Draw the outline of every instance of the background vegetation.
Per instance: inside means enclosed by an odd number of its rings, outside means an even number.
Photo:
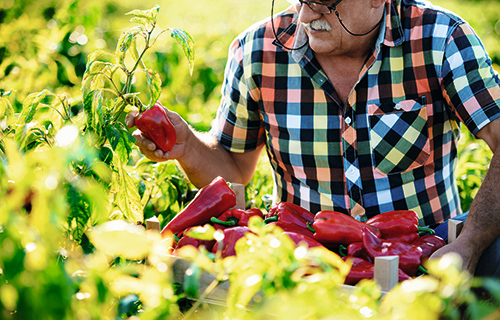
[[[165,259],[165,243],[159,238],[122,221],[141,223],[143,219],[156,214],[163,225],[191,199],[194,192],[174,162],[153,164],[141,156],[136,149],[127,149],[127,134],[99,136],[86,135],[90,124],[84,116],[92,104],[80,90],[90,54],[98,50],[114,51],[121,34],[132,26],[126,13],[134,9],[150,9],[157,3],[162,7],[157,21],[161,28],[171,27],[180,28],[190,33],[196,42],[195,66],[191,76],[182,47],[168,37],[163,37],[143,59],[148,67],[157,71],[162,81],[161,100],[166,106],[178,112],[197,130],[208,131],[220,99],[220,90],[229,42],[240,32],[253,23],[270,15],[271,3],[248,0],[193,1],[189,2],[110,0],[2,0],[0,7],[0,319],[26,319],[36,313],[40,319],[110,319],[130,316],[140,310],[143,319],[174,318],[183,310],[182,289],[173,284],[168,272],[170,262]],[[458,319],[469,304],[468,315],[476,319],[495,310],[488,303],[478,303],[468,288],[489,285],[492,301],[500,300],[500,285],[496,283],[474,283],[459,271],[457,260],[434,266],[435,278],[424,280],[411,290],[415,302],[402,311],[398,297],[409,293],[402,287],[381,304],[379,291],[370,283],[361,286],[356,294],[348,299],[334,291],[346,267],[325,253],[308,253],[298,258],[288,244],[275,249],[272,245],[276,233],[255,222],[254,230],[263,237],[243,251],[242,257],[256,250],[277,250],[276,255],[293,262],[287,270],[278,261],[260,261],[257,270],[245,270],[246,260],[220,262],[211,272],[217,274],[221,282],[232,276],[241,301],[247,302],[254,292],[262,290],[273,294],[263,317],[273,310],[273,299],[281,301],[297,297],[310,302],[311,312],[331,312],[316,307],[312,299],[328,293],[332,300],[340,299],[352,314],[382,317],[384,311],[401,312],[402,318],[410,319],[411,309],[432,304],[434,318]],[[482,38],[498,71],[500,62],[500,7],[496,1],[469,1],[447,0],[435,3],[449,8],[467,18]],[[460,160],[457,177],[464,210],[468,208],[484,176],[491,154],[485,145],[464,132],[460,147]],[[264,195],[273,193],[269,167],[264,156],[247,191],[247,206],[265,207]],[[304,271],[312,260],[317,261],[316,277],[295,281],[294,275]],[[147,81],[136,81],[132,88],[138,92],[148,92]],[[282,309],[283,315],[300,314],[303,310],[292,308],[293,302]],[[208,265],[205,256],[191,253],[190,257],[203,267]],[[266,272],[271,266],[285,272],[271,276]],[[276,11],[285,8],[289,3],[281,0],[276,4]],[[266,280],[248,285],[248,278]],[[240,314],[242,310],[235,303],[233,313]],[[242,267],[231,271],[230,262]],[[104,109],[111,107],[113,102],[104,103]],[[125,76],[117,81],[126,84]]]
[[[122,14],[138,7],[137,1],[98,0],[69,0],[65,1],[45,0],[38,1],[26,0],[6,0],[0,3],[0,90],[12,91],[9,98],[17,112],[21,109],[22,103],[28,94],[46,89],[56,93],[65,92],[70,94],[71,110],[75,114],[81,111],[83,105],[79,87],[88,54],[98,49],[113,49],[121,33],[128,24],[128,18]],[[161,100],[166,106],[179,113],[194,127],[203,131],[209,130],[211,121],[214,117],[220,98],[220,89],[229,44],[237,34],[255,22],[265,18],[270,15],[271,3],[247,0],[237,1],[222,0],[214,1],[193,0],[186,4],[182,2],[146,0],[140,2],[140,7],[149,8],[158,3],[162,9],[157,21],[161,27],[174,26],[190,33],[195,41],[196,54],[194,73],[190,75],[181,47],[173,45],[166,38],[155,47],[155,52],[143,58],[151,68],[159,72],[162,82]],[[434,3],[454,11],[468,20],[482,39],[497,69],[500,70],[500,5],[494,0],[441,0]],[[462,157],[457,172],[457,180],[461,194],[463,211],[467,211],[484,175],[491,154],[484,143],[475,141],[468,133],[464,131],[460,153],[467,155]],[[261,187],[266,186],[264,192],[270,191],[269,168],[264,157],[258,171],[259,175],[253,183]],[[288,1],[276,1],[276,11],[288,7]]]

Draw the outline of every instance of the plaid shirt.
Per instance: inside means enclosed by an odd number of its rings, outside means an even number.
[[[233,152],[249,152],[265,142],[274,173],[276,201],[292,202],[312,211],[333,210],[344,212],[363,220],[388,210],[415,210],[424,224],[434,225],[460,213],[460,204],[454,172],[461,121],[474,135],[484,126],[500,115],[500,82],[480,41],[470,26],[458,16],[425,2],[393,0],[386,5],[386,13],[373,54],[367,60],[359,76],[358,81],[346,102],[339,101],[333,87],[308,46],[300,50],[289,51],[277,45],[269,20],[256,24],[237,37],[230,48],[221,104],[212,132],[224,147]],[[303,27],[297,24],[297,12],[291,7],[275,17],[274,22],[280,42],[288,46],[300,47],[305,38]]]

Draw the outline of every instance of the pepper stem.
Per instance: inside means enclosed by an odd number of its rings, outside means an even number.
[[[307,223],[307,227],[311,232],[315,233],[316,232],[314,228],[313,227],[311,222],[309,222]]]
[[[212,217],[210,219],[212,223],[220,225],[227,227],[233,227],[237,225],[238,223],[238,219],[234,218],[233,219],[229,218],[225,221],[219,220],[218,218]]]
[[[276,216],[278,215],[274,216],[264,219],[264,221],[266,224],[271,222],[275,222],[278,221],[278,216]]]
[[[434,229],[427,227],[418,227],[418,232],[426,232],[432,235],[435,235],[435,233]]]
[[[422,273],[424,274],[428,274],[428,272],[423,266],[419,266],[417,270]]]
[[[339,245],[339,253],[340,257],[344,257],[347,256],[347,247],[346,247],[343,245]]]
[[[175,234],[173,235],[174,237],[175,242],[179,242],[181,238],[177,236],[179,235]]]

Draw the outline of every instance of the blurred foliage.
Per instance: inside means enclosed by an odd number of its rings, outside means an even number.
[[[424,265],[430,274],[398,283],[390,292],[382,292],[374,280],[364,279],[355,286],[343,286],[344,279],[348,272],[349,265],[331,251],[323,247],[309,248],[304,244],[295,245],[288,236],[284,235],[279,227],[266,224],[258,217],[251,217],[249,224],[251,231],[235,243],[236,256],[221,258],[219,249],[213,262],[202,249],[198,250],[191,246],[184,246],[176,252],[186,260],[192,262],[190,270],[203,270],[214,276],[214,285],[228,280],[230,284],[226,300],[225,319],[377,319],[382,320],[397,319],[424,320],[433,319],[451,320],[468,319],[496,319],[499,315],[498,305],[500,301],[500,282],[496,279],[473,278],[461,269],[461,258],[455,254],[449,254],[440,259],[429,261]],[[196,319],[210,319],[213,314],[203,309],[201,301],[217,286],[208,286],[201,294],[198,301],[186,316]]]
[[[456,178],[460,196],[462,209],[464,213],[470,208],[471,204],[479,189],[486,174],[492,156],[492,152],[484,140],[475,139],[467,129],[462,129],[461,136],[459,143],[458,154],[458,161],[456,171]]]
[[[81,87],[90,54],[99,50],[114,52],[117,44],[127,42],[121,36],[131,25],[124,13],[137,8],[138,4],[130,0],[1,0],[0,8],[0,319],[30,319],[34,314],[41,319],[116,319],[134,317],[146,319],[180,319],[179,302],[188,296],[171,282],[171,262],[166,258],[172,239],[162,239],[133,224],[155,215],[163,225],[190,201],[196,192],[174,162],[154,164],[143,158],[135,147],[127,148],[127,128],[121,127],[120,135],[96,136],[92,134],[84,106],[95,108],[84,96]],[[497,281],[470,278],[459,270],[453,258],[429,268],[431,276],[401,284],[381,301],[379,288],[372,282],[362,282],[350,296],[336,289],[345,274],[345,265],[327,253],[296,248],[279,233],[256,221],[251,225],[255,235],[238,244],[241,259],[211,260],[205,255],[192,251],[185,256],[199,263],[198,269],[213,272],[220,281],[232,280],[229,314],[237,318],[268,319],[270,313],[281,319],[306,314],[310,319],[325,318],[342,309],[349,318],[384,319],[389,312],[405,319],[414,319],[427,306],[427,319],[492,318],[499,315],[500,285]],[[162,37],[142,61],[158,74],[161,84],[160,99],[164,105],[179,113],[196,129],[207,131],[220,100],[220,90],[229,43],[240,32],[253,23],[270,15],[271,3],[257,4],[253,0],[180,2],[143,0],[140,9],[150,8],[157,3],[163,8],[158,20],[159,26],[173,25],[189,32],[197,43],[192,76],[183,48]],[[467,19],[482,38],[498,71],[500,62],[500,7],[496,1],[473,1],[443,0],[437,4],[451,9]],[[465,131],[460,142],[457,176],[463,210],[467,210],[484,176],[491,154],[484,143],[473,140]],[[273,187],[269,164],[264,153],[255,174],[246,191],[247,207],[266,208]],[[125,76],[115,79],[117,86],[127,85],[132,92],[149,92],[143,78],[132,79]],[[130,217],[123,208],[134,205],[141,216]],[[488,297],[480,301],[471,291],[478,288]],[[264,292],[268,298],[253,300],[255,292]],[[285,8],[288,2],[276,3],[276,11]],[[243,310],[253,302],[254,312],[250,314]],[[107,101],[103,106],[113,111],[113,102]],[[188,316],[196,317],[193,307]],[[265,259],[271,251],[273,259]]]
[[[79,84],[86,68],[87,56],[96,50],[112,50],[128,20],[123,14],[137,7],[135,1],[99,0],[70,0],[66,1],[44,0],[5,0],[0,3],[0,90],[11,91],[9,99],[14,111],[20,111],[24,100],[31,93],[46,89],[56,94],[67,93],[70,111],[75,115],[83,110],[83,99],[79,91]],[[163,8],[157,19],[160,26],[173,25],[189,32],[194,39],[196,52],[193,75],[188,70],[182,48],[161,39],[154,49],[142,59],[153,70],[158,72],[161,83],[161,100],[164,105],[177,112],[195,128],[204,131],[209,130],[220,100],[220,91],[229,44],[236,35],[255,22],[270,16],[271,2],[257,5],[252,0],[232,1],[225,0],[213,1],[192,0],[188,5],[182,2],[144,0],[140,5],[147,8],[157,3]],[[449,9],[464,17],[473,27],[482,39],[492,59],[496,70],[500,70],[500,6],[496,0],[440,0],[433,3]],[[481,161],[482,169],[477,165],[462,166],[461,159],[457,176],[462,202],[462,210],[467,212],[478,185],[475,177],[484,177],[487,161]],[[272,193],[270,168],[264,164],[253,179],[247,194],[248,206],[264,207],[261,196]],[[460,145],[461,153],[478,153],[487,156],[488,152],[481,143],[474,148],[466,147],[472,140],[468,138],[469,134],[464,132]],[[275,11],[283,9],[289,4],[285,1],[277,1]],[[472,166],[476,167],[473,175],[468,174]],[[144,90],[141,86],[133,87],[138,91]],[[254,192],[265,188],[258,196]],[[467,176],[472,181],[464,181]],[[262,162],[267,158],[263,155]]]

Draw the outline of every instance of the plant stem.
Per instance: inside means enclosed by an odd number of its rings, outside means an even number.
[[[125,84],[122,90],[118,94],[120,98],[125,102],[115,114],[111,122],[113,124],[115,123],[125,108],[127,104],[127,100],[124,95],[131,92],[133,74],[141,62],[145,68],[145,66],[142,59],[148,49],[151,48],[150,42],[152,33],[154,29],[156,24],[153,24],[151,29],[149,30],[145,39],[146,43],[143,49],[131,70],[124,70],[127,76]],[[139,112],[142,112],[143,103],[139,101]],[[117,89],[113,81],[111,81],[115,87]],[[137,97],[135,101],[138,101]]]
[[[205,290],[200,298],[196,300],[196,303],[192,306],[184,317],[184,319],[188,319],[193,315],[196,310],[204,301],[208,296],[208,295],[212,293],[220,282],[218,279],[214,279],[210,284]]]

